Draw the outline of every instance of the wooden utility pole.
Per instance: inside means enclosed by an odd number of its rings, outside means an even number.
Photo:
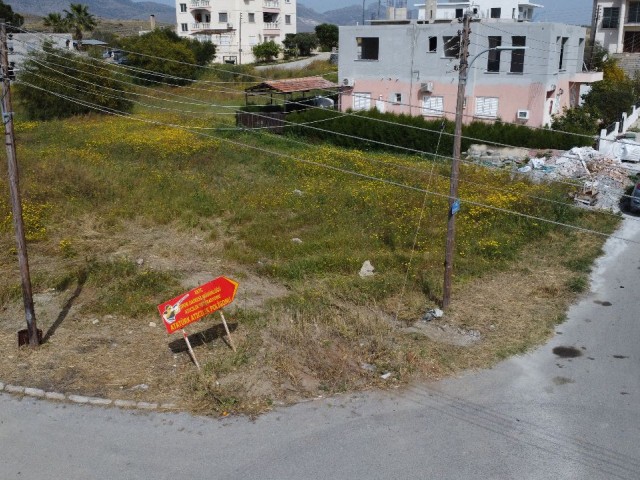
[[[453,269],[453,260],[455,245],[455,216],[454,205],[457,199],[458,189],[459,165],[461,153],[462,124],[464,111],[465,91],[468,73],[468,56],[471,16],[467,11],[463,18],[463,30],[461,34],[460,49],[459,80],[457,98],[454,137],[453,156],[450,181],[449,206],[446,243],[445,250],[445,266],[442,308],[445,309],[449,306],[451,298],[452,279]]]
[[[40,343],[37,328],[32,293],[25,236],[19,185],[19,177],[16,153],[10,85],[6,24],[4,19],[0,19],[0,60],[2,71],[2,102],[2,119],[5,131],[5,141],[8,165],[8,173],[13,221],[16,237],[18,258],[20,270],[23,296],[29,341],[29,345],[36,347]]]

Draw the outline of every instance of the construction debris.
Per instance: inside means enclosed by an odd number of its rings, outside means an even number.
[[[629,176],[639,168],[621,160],[623,154],[628,158],[640,158],[640,144],[627,143],[618,148],[615,156],[602,154],[590,147],[576,147],[566,152],[554,151],[545,151],[543,155],[539,152],[531,151],[528,156],[523,156],[522,151],[518,151],[518,156],[514,158],[514,149],[506,149],[505,153],[498,149],[488,150],[473,146],[467,153],[469,159],[486,165],[496,167],[509,168],[536,181],[543,181],[567,179],[576,181],[577,189],[574,195],[575,201],[581,205],[618,212],[620,201],[626,187],[632,183]]]

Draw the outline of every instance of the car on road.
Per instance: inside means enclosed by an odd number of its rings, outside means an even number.
[[[629,201],[629,210],[633,213],[640,212],[640,183],[637,183],[634,188],[630,196]]]

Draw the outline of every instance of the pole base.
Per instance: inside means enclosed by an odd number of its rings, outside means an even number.
[[[24,329],[19,331],[18,332],[18,345],[19,347],[30,344],[29,343],[29,333],[28,329]],[[42,344],[43,333],[41,329],[37,329],[37,334],[39,343]]]

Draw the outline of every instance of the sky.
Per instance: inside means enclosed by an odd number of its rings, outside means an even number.
[[[590,24],[591,19],[593,0],[532,0],[531,3],[544,5],[544,8],[537,9],[535,21],[551,21],[574,24],[586,25]],[[298,0],[298,2],[319,12],[323,12],[330,10],[352,5],[360,5],[362,0]],[[154,0],[164,4],[175,5],[175,0]],[[421,4],[421,0],[408,0],[409,5]],[[378,0],[365,0],[367,4],[374,3]],[[387,4],[387,0],[381,0],[383,5]]]
[[[544,5],[544,8],[537,10],[538,21],[554,21],[564,23],[590,24],[590,22],[593,0],[534,0],[530,3]],[[321,12],[360,3],[355,0],[298,0],[298,2],[317,11]],[[408,4],[418,4],[421,0],[409,0]],[[376,2],[374,0],[366,0],[367,4]],[[386,4],[386,0],[382,0],[383,5]]]

